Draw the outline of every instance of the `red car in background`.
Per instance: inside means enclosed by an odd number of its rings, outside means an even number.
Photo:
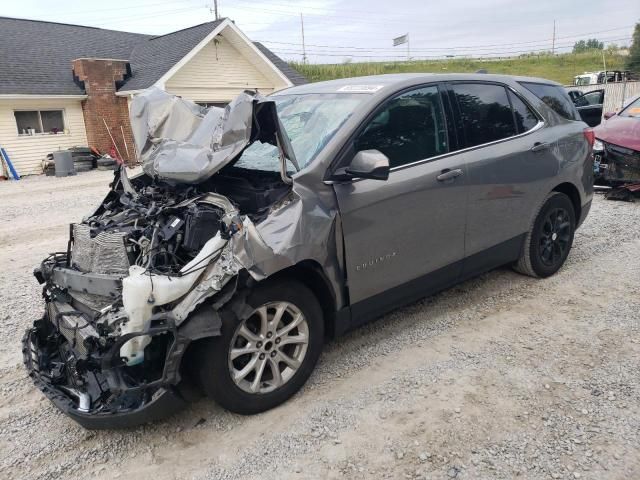
[[[607,183],[614,185],[633,183],[640,183],[640,94],[631,100],[619,113],[608,113],[604,115],[605,121],[594,129],[596,139],[593,147],[594,157],[594,167],[597,179],[603,180]]]

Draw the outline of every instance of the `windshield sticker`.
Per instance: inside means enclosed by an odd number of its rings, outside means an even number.
[[[362,93],[374,93],[383,88],[383,85],[347,85],[338,89],[339,92]]]

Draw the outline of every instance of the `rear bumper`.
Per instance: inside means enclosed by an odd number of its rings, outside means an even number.
[[[46,313],[42,319],[35,321],[33,327],[25,332],[22,343],[23,361],[29,375],[35,384],[57,408],[87,429],[106,429],[132,427],[164,418],[184,407],[187,403],[179,394],[171,382],[155,382],[148,388],[144,385],[134,385],[126,388],[117,367],[109,371],[97,370],[81,372],[80,363],[75,361],[83,356],[65,345],[65,355],[62,359],[57,357],[57,361],[63,360],[64,365],[54,376],[48,368],[52,355],[57,355],[56,348],[52,349],[48,341],[52,336],[52,325]],[[105,356],[103,366],[110,362]],[[82,379],[88,380],[85,384]]]

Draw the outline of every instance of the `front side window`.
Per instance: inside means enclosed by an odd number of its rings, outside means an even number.
[[[562,87],[554,85],[529,82],[521,82],[521,84],[535,95],[558,114],[566,119],[580,121],[581,119],[573,103],[567,93]]]
[[[603,96],[603,91],[599,90],[595,91],[584,94],[581,98],[585,100],[586,104],[586,106],[602,104],[603,100],[602,98]]]
[[[468,147],[479,145],[513,136],[517,134],[514,118],[505,87],[492,84],[468,83],[470,84],[453,84],[451,88],[457,102],[463,127],[465,132]]]
[[[42,110],[38,111],[15,111],[14,113],[18,135],[30,135],[38,133],[44,133],[55,134],[64,132],[64,116],[62,110]]]
[[[388,101],[382,110],[371,121],[355,141],[355,151],[373,149],[378,150],[388,157],[392,168],[443,154],[448,152],[447,129],[437,86],[429,86],[406,92]]]
[[[586,100],[585,95],[580,95],[573,100],[573,102],[576,107],[584,107],[589,105],[589,103],[587,99]]]

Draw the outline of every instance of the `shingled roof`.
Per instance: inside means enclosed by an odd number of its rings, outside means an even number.
[[[253,42],[256,47],[290,80],[295,85],[299,85],[308,83],[308,80],[300,73],[262,44],[258,42]]]
[[[145,35],[81,26],[12,18],[0,17],[0,94],[82,95],[84,91],[73,81],[72,70],[72,60],[83,57],[121,59],[128,59],[134,47],[151,37]]]
[[[165,35],[155,36],[42,21],[0,17],[0,94],[71,95],[80,95],[85,92],[74,82],[71,70],[72,60],[79,58],[106,58],[130,61],[133,76],[119,89],[124,91],[144,89],[151,86],[176,63],[194,48],[225,19],[209,22]],[[260,43],[255,46],[295,85],[306,83],[306,79]]]

